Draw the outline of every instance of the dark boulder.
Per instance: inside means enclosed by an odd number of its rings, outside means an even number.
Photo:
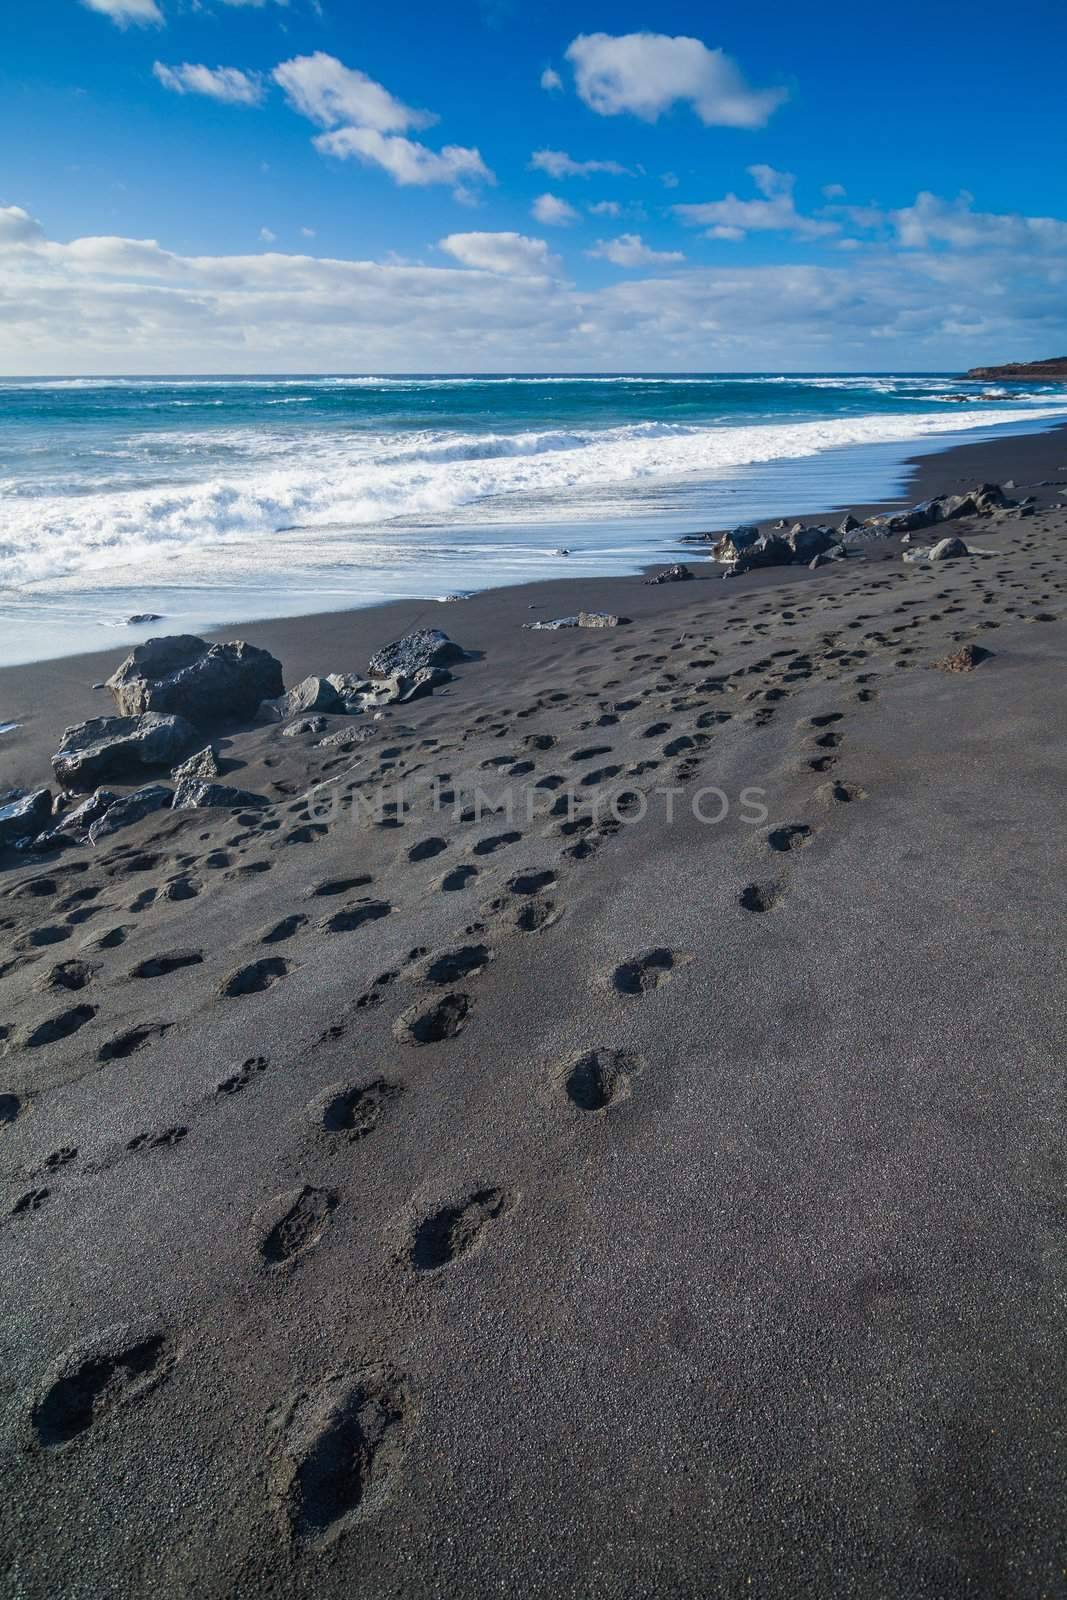
[[[15,799],[0,807],[0,848],[7,848],[36,840],[51,819],[52,811],[52,798],[49,790],[42,788]]]
[[[366,699],[367,708],[379,708],[396,704],[406,704],[430,694],[437,688],[451,681],[452,675],[443,668],[418,668],[410,674],[396,673],[377,681]]]
[[[185,810],[215,807],[226,808],[260,808],[270,804],[263,796],[227,785],[200,781],[195,778],[186,778],[179,783],[173,797],[173,810]]]
[[[107,808],[102,817],[91,825],[88,831],[89,842],[95,845],[101,839],[159,810],[170,806],[173,792],[165,785],[153,784],[136,790],[117,800]]]
[[[420,669],[441,668],[465,658],[465,652],[440,629],[425,629],[407,635],[386,645],[371,658],[367,669],[371,678],[392,678],[398,674],[411,679]]]
[[[70,810],[63,813],[48,832],[42,836],[42,843],[59,846],[85,842],[91,825],[104,816],[108,809],[119,800],[117,792],[104,788],[98,788],[92,795]]]
[[[810,562],[837,543],[839,536],[826,526],[806,527],[798,524],[788,535],[786,541],[793,553],[794,560],[801,562]]]
[[[645,580],[646,584],[652,586],[683,581],[692,580],[694,575],[687,567],[681,564],[674,564],[663,571]]]
[[[343,710],[342,698],[336,686],[327,679],[312,675],[306,678],[279,698],[265,703],[262,708],[264,713],[284,721],[309,713],[327,713]]]
[[[177,781],[192,778],[203,780],[211,780],[221,775],[221,769],[214,746],[208,745],[174,768],[171,775]]]
[[[135,648],[106,683],[121,714],[130,716],[149,711],[176,713],[198,724],[251,717],[263,701],[275,699],[284,693],[281,664],[268,652],[241,641],[211,645],[192,635],[153,638]]]
[[[196,729],[183,716],[148,713],[141,716],[94,718],[65,730],[60,750],[51,758],[56,778],[67,789],[87,791],[106,779],[126,781],[143,768],[173,767],[200,739]]]

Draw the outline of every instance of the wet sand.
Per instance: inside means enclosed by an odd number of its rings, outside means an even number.
[[[456,605],[410,604],[239,628],[301,675],[361,669],[374,648],[416,625],[439,625],[475,654],[444,691],[390,713],[356,751],[256,725],[219,739],[228,781],[269,796],[267,812],[158,814],[90,849],[13,864],[0,873],[0,1373],[0,1573],[13,1596],[1052,1595],[1063,1591],[1065,1346],[1064,1019],[1067,903],[1061,835],[1067,546],[1065,431],[925,457],[910,499],[1012,477],[1038,514],[960,526],[972,557],[912,566],[890,540],[839,566],[730,580],[686,552],[697,581],[652,589],[634,577],[499,590]],[[99,682],[122,651],[0,672],[2,784],[41,781],[63,725],[111,709]],[[520,625],[583,607],[629,615],[620,629],[544,633]],[[971,672],[937,666],[968,643],[988,653]]]

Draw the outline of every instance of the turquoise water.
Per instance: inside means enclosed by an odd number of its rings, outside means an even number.
[[[950,375],[770,376],[405,377],[0,380],[0,660],[33,659],[108,643],[100,628],[121,626],[131,612],[163,612],[169,627],[196,627],[577,573],[627,572],[661,557],[676,532],[899,493],[904,458],[994,429],[1034,428],[1067,417],[1064,389],[964,383]],[[123,629],[131,639],[160,629]]]

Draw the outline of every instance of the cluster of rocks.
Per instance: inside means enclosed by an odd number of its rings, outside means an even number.
[[[553,631],[572,628],[602,628],[615,627],[628,623],[630,619],[616,614],[582,611],[575,615],[523,624],[524,629],[531,631]]]
[[[905,511],[872,516],[861,521],[848,512],[836,530],[825,524],[809,526],[797,521],[791,528],[782,520],[766,532],[754,525],[743,525],[722,534],[706,533],[682,536],[685,543],[711,544],[711,558],[727,567],[726,577],[761,567],[804,564],[812,568],[847,558],[849,547],[870,539],[900,537],[909,542],[915,534],[964,518],[987,518],[1008,513],[1025,516],[1033,513],[1033,497],[1018,502],[1009,498],[998,484],[983,484],[964,494],[936,496]],[[944,559],[969,553],[962,540],[943,539],[928,548],[907,553],[907,560]]]
[[[680,564],[675,564],[645,580],[646,585],[653,586],[683,581],[691,581],[694,576],[687,566]]]
[[[843,542],[845,524],[837,532],[826,526],[808,527],[799,522],[787,531],[783,521],[773,529],[762,531],[754,525],[742,525],[722,535],[684,536],[690,541],[712,542],[711,558],[727,566],[726,576],[739,574],[762,567],[802,564],[817,566],[831,560],[844,559],[847,553]]]
[[[104,685],[114,698],[118,715],[96,717],[67,728],[51,763],[61,792],[55,799],[49,787],[0,795],[0,847],[55,847],[96,841],[154,811],[216,807],[244,809],[267,807],[266,797],[218,781],[223,775],[216,748],[206,740],[205,728],[267,720],[287,721],[286,735],[328,730],[327,715],[358,715],[421,698],[452,678],[447,665],[464,658],[465,652],[441,631],[429,628],[389,643],[370,660],[367,677],[343,673],[309,677],[286,693],[280,663],[267,651],[241,641],[210,645],[191,634],[151,639],[135,648]],[[374,732],[366,727],[329,733],[320,743],[355,747]],[[174,787],[156,780],[121,794],[105,784],[127,785],[167,768]]]

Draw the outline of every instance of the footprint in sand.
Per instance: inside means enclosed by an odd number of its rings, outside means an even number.
[[[216,1098],[233,1096],[246,1088],[261,1074],[267,1070],[269,1063],[267,1057],[258,1056],[247,1059],[238,1071],[224,1079],[218,1084],[215,1092]]]
[[[417,1272],[433,1272],[451,1264],[478,1244],[488,1223],[504,1215],[515,1203],[515,1197],[500,1188],[478,1189],[457,1205],[443,1207],[425,1218],[416,1226],[408,1254],[410,1264]]]
[[[321,1091],[307,1106],[307,1115],[313,1127],[329,1135],[342,1135],[352,1143],[366,1137],[378,1127],[391,1104],[401,1096],[404,1087],[380,1077],[364,1084],[354,1085],[333,1084]]]
[[[322,1236],[339,1198],[332,1190],[306,1186],[277,1196],[257,1213],[254,1224],[259,1240],[259,1254],[269,1266],[279,1266],[313,1248]]]
[[[294,964],[281,957],[267,957],[236,970],[227,977],[219,988],[219,997],[244,997],[249,995],[263,993],[294,970]]]
[[[97,1015],[97,1008],[93,1005],[83,1004],[63,1012],[39,1024],[26,1034],[23,1041],[26,1048],[33,1049],[67,1038],[82,1028]]]
[[[182,949],[162,953],[144,960],[131,969],[129,975],[130,979],[153,979],[165,976],[180,969],[201,964],[204,959],[203,952],[193,949]]]
[[[781,900],[783,887],[779,882],[752,883],[744,887],[738,894],[738,903],[744,911],[754,913],[763,913],[772,910]]]
[[[115,1327],[67,1353],[50,1371],[30,1415],[31,1427],[38,1443],[46,1448],[63,1446],[116,1411],[140,1401],[172,1374],[180,1355],[165,1333],[155,1328]]]
[[[131,1139],[126,1146],[127,1151],[132,1153],[147,1149],[172,1148],[185,1141],[189,1131],[187,1126],[177,1125],[161,1130],[144,1132]]]
[[[679,968],[688,964],[694,959],[691,954],[663,947],[655,947],[641,953],[616,967],[610,976],[611,985],[617,993],[632,996],[652,991],[670,979]]]
[[[395,909],[387,901],[365,900],[354,906],[344,908],[319,922],[320,931],[329,933],[348,932],[355,931],[367,924],[381,919],[389,915]]]
[[[332,1374],[310,1388],[299,1390],[272,1411],[267,1423],[274,1440],[267,1488],[285,1537],[298,1549],[324,1550],[381,1507],[401,1468],[406,1448],[407,1419],[410,1405],[406,1384],[389,1368],[375,1365],[355,1372]]]
[[[271,927],[260,934],[258,942],[270,944],[287,941],[309,922],[309,918],[303,913],[294,913],[282,919]]]
[[[475,944],[461,947],[435,957],[427,965],[421,974],[422,981],[436,986],[447,987],[454,983],[476,975],[484,970],[494,958],[495,953],[486,944]]]
[[[566,1059],[554,1070],[553,1083],[562,1089],[570,1103],[583,1113],[597,1113],[625,1098],[630,1092],[631,1080],[643,1070],[644,1062],[641,1056],[614,1049],[596,1048]]]
[[[114,1060],[125,1059],[155,1039],[162,1037],[174,1024],[167,1022],[153,1022],[136,1026],[116,1036],[102,1045],[97,1053],[98,1062],[104,1063]]]
[[[346,893],[355,889],[365,887],[373,882],[373,878],[367,874],[347,878],[328,879],[310,886],[306,892],[307,898],[331,897]]]
[[[48,973],[37,980],[35,987],[40,991],[58,990],[79,991],[87,987],[99,969],[96,965],[73,959],[58,964],[50,969]]]
[[[828,804],[840,804],[849,803],[867,798],[867,791],[857,784],[836,780],[828,784],[821,786],[816,792],[818,798]]]
[[[810,826],[803,824],[786,824],[770,830],[765,837],[765,842],[771,851],[777,853],[787,853],[806,848],[813,842],[815,836],[814,831]]]
[[[465,1027],[473,1002],[467,994],[456,992],[439,998],[419,1002],[405,1010],[394,1023],[393,1034],[398,1042],[419,1046],[441,1042],[456,1037]]]

